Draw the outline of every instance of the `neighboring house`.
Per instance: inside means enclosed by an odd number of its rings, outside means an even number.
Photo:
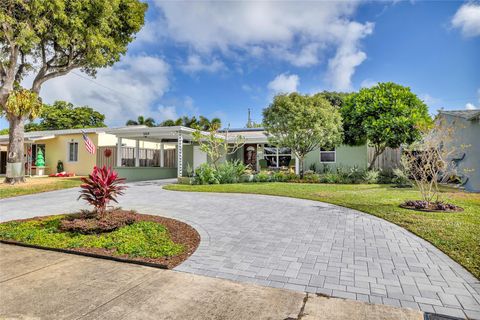
[[[458,172],[462,179],[465,190],[475,192],[480,192],[480,110],[470,110],[448,111],[440,110],[439,117],[445,119],[449,125],[454,127],[454,133],[453,142],[458,150],[453,159],[457,164]]]
[[[44,156],[45,162],[45,174],[57,173],[57,165],[59,160],[63,163],[64,171],[74,173],[77,175],[88,175],[92,170],[95,165],[107,165],[114,166],[116,157],[117,139],[114,135],[105,132],[110,128],[87,128],[83,129],[74,129],[42,131],[25,132],[25,171],[26,175],[37,175],[37,170],[35,163],[38,151],[41,150]],[[135,162],[134,157],[135,141],[124,141],[122,144],[122,157],[123,161],[122,165],[134,165]],[[6,172],[7,148],[9,138],[8,135],[0,135],[0,174],[4,175]],[[147,151],[156,149],[159,145],[158,143],[147,142],[143,142],[139,144],[139,151],[144,154],[145,162],[153,159],[152,153]],[[96,146],[96,150],[95,154],[88,153],[85,147],[82,130]],[[138,128],[144,128],[144,126],[135,126]],[[170,152],[170,158],[174,157]],[[171,162],[170,166],[175,166]]]

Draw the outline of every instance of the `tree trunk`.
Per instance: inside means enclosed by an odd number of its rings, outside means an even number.
[[[299,165],[299,166],[300,179],[303,179],[304,175],[304,157],[298,157]]]
[[[375,150],[374,155],[369,165],[368,170],[373,170],[374,168],[375,162],[379,155],[381,155],[385,149],[386,148],[383,148],[379,149],[375,147]]]
[[[24,122],[22,117],[18,117],[14,115],[8,115],[9,123],[9,142],[7,156],[7,169],[6,174],[5,183],[13,184],[19,182],[25,182],[24,151]]]

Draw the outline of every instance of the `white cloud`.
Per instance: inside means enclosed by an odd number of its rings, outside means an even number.
[[[351,79],[355,71],[356,67],[360,65],[367,57],[366,53],[359,49],[359,41],[373,32],[373,24],[369,23],[364,25],[354,22],[350,22],[346,28],[342,28],[338,30],[339,34],[340,43],[335,56],[329,60],[328,67],[328,77],[334,89],[341,90],[347,90],[351,89]]]
[[[476,106],[471,103],[467,103],[465,107],[466,110],[473,110],[478,109]]]
[[[370,88],[378,84],[378,82],[370,79],[365,79],[361,82],[360,87],[363,88]]]
[[[159,122],[165,120],[173,120],[178,118],[178,115],[175,106],[167,106],[159,105],[157,109],[155,115],[156,113],[156,120]]]
[[[480,3],[469,2],[462,5],[455,14],[451,22],[453,27],[460,28],[463,35],[469,37],[480,36]]]
[[[88,105],[105,114],[107,123],[114,125],[123,125],[126,119],[135,118],[139,115],[149,116],[153,114],[150,109],[151,104],[162,97],[169,87],[168,75],[170,67],[164,60],[158,57],[142,55],[136,56],[127,55],[113,67],[99,70],[96,78],[92,79],[76,70],[64,76],[47,81],[43,86],[40,95],[45,103],[51,103],[56,100],[65,100],[77,105]],[[31,76],[24,81],[27,86],[32,80]]]
[[[287,93],[296,92],[299,84],[300,79],[298,75],[293,74],[291,75],[284,73],[282,73],[274,78],[271,82],[268,83],[268,89],[269,89],[274,93]]]
[[[329,60],[327,80],[334,89],[342,90],[350,88],[352,76],[356,67],[366,59],[366,53],[361,50],[360,41],[373,32],[373,23],[359,23],[352,20],[359,2],[341,1],[309,1],[305,2],[281,1],[173,1],[155,0],[155,4],[163,11],[164,30],[169,37],[178,43],[187,45],[203,55],[218,51],[226,55],[246,54],[252,57],[272,58],[287,61],[293,65],[303,67],[316,65],[322,62],[322,57],[334,50],[334,57]]]
[[[442,99],[436,98],[428,94],[424,94],[419,97],[427,104],[427,105],[432,106],[438,105],[443,103]]]
[[[195,54],[193,54],[188,57],[186,62],[180,67],[183,71],[188,73],[207,72],[212,73],[216,72],[225,68],[225,65],[221,61],[217,59],[213,59],[210,63],[203,62],[200,56]]]

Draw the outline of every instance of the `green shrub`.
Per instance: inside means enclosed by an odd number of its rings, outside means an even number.
[[[339,174],[340,178],[340,183],[351,184],[355,184],[362,183],[364,180],[364,170],[360,169],[356,166],[348,168],[340,167],[337,168],[337,173]]]
[[[378,183],[383,184],[389,184],[393,183],[394,177],[395,177],[392,170],[380,170],[379,173]]]
[[[241,177],[245,172],[247,168],[243,163],[237,160],[232,161],[227,161],[219,165],[216,173],[220,184],[237,183],[239,182]]]
[[[311,183],[319,183],[320,181],[320,175],[312,171],[307,171],[304,175],[303,180],[304,182]]]
[[[319,181],[322,183],[341,183],[342,179],[340,175],[337,173],[324,173],[319,175]]]
[[[221,164],[216,168],[211,164],[205,163],[199,166],[195,172],[195,184],[221,184],[236,183],[240,182],[242,176],[246,172],[247,168],[241,161],[235,160],[233,161],[227,161]]]
[[[254,176],[254,182],[268,182],[272,181],[272,177],[268,172],[262,171],[258,173]]]
[[[397,168],[393,170],[393,174],[392,183],[396,184],[398,186],[412,186],[412,182],[411,181],[403,170]]]
[[[216,170],[213,165],[206,163],[202,163],[195,171],[195,180],[196,184],[220,184],[217,174]]]
[[[295,173],[291,172],[283,171],[277,171],[279,172],[274,172],[271,176],[271,181],[278,182],[286,182],[298,179],[298,177]]]
[[[378,183],[380,172],[376,170],[367,170],[366,172],[365,170],[364,176],[363,178],[365,183],[370,184],[374,184]]]

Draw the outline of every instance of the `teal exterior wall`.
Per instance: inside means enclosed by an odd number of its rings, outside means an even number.
[[[305,161],[305,170],[309,170],[311,165],[315,164],[317,170],[319,170],[325,165],[334,170],[338,167],[346,168],[357,167],[360,169],[366,169],[368,166],[368,160],[367,145],[357,146],[352,146],[342,145],[336,148],[336,162],[332,163],[324,164],[320,162],[320,150],[317,149],[307,154]],[[234,154],[228,156],[227,159],[230,160],[237,159],[243,161],[244,157],[243,146]],[[263,159],[263,153],[257,154],[258,159]]]
[[[330,169],[334,170],[339,167],[343,168],[347,168],[356,167],[360,169],[366,169],[368,166],[368,161],[367,144],[360,146],[353,146],[341,145],[336,148],[336,159],[335,163],[320,163],[320,151],[321,150],[317,149],[307,154],[305,161],[305,170],[309,170],[312,165],[315,164],[316,170],[321,170],[324,166],[328,166]]]
[[[238,149],[235,153],[227,155],[226,159],[229,161],[234,160],[240,160],[242,163],[244,159],[244,148],[242,145],[242,147]]]
[[[117,167],[113,169],[118,173],[119,177],[127,179],[127,182],[139,181],[152,180],[172,178],[177,178],[177,168],[172,168],[150,167]]]
[[[186,171],[188,164],[192,169],[194,164],[193,159],[193,149],[194,143],[187,145],[184,144],[183,147],[183,166],[182,168],[185,176]]]

